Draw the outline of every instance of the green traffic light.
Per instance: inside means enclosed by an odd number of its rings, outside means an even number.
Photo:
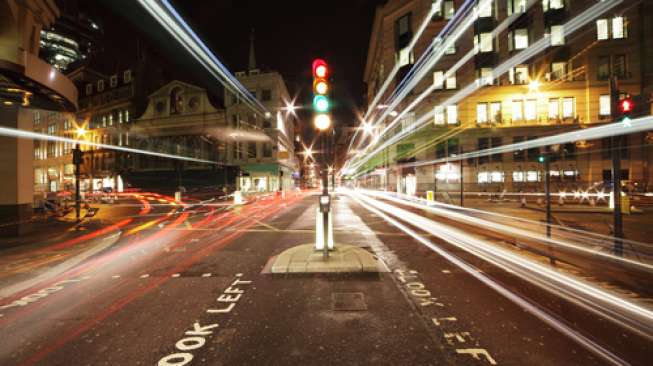
[[[545,161],[545,157],[543,156],[539,156],[538,160],[540,163],[544,163]]]
[[[316,111],[320,113],[324,113],[328,111],[330,106],[329,101],[325,96],[319,95],[314,97],[313,106],[315,110]]]

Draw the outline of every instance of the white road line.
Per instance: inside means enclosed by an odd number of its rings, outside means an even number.
[[[151,275],[147,274],[144,274],[139,277],[141,278],[147,278]]]
[[[120,275],[116,275],[112,276],[113,279],[117,279],[121,277]]]
[[[202,274],[202,277],[211,277],[212,274],[210,273],[206,273]]]
[[[172,274],[171,277],[176,278],[180,277],[180,274],[178,273],[174,273],[176,274]]]
[[[449,270],[442,270],[441,272],[445,274],[449,274],[452,272]]]

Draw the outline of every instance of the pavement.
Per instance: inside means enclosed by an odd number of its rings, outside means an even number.
[[[334,199],[335,241],[369,253],[380,261],[388,272],[312,274],[275,274],[265,270],[274,256],[313,240],[317,195],[290,195],[282,197],[266,197],[244,206],[224,208],[206,207],[185,213],[165,204],[112,232],[99,234],[95,239],[114,238],[111,242],[90,240],[74,244],[67,248],[83,247],[85,251],[104,246],[64,270],[48,273],[54,266],[38,266],[46,276],[17,292],[0,295],[0,365],[298,365],[608,365],[573,338],[565,335],[373,213],[343,195]],[[652,346],[627,331],[614,327],[570,302],[541,291],[490,264],[465,257],[466,262],[540,304],[551,313],[635,365],[645,365]],[[32,274],[33,249],[16,248],[10,259]],[[27,279],[13,275],[2,286],[16,286]],[[47,254],[55,257],[59,251],[52,249]],[[0,266],[0,274],[11,272]]]

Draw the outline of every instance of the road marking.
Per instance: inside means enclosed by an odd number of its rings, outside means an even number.
[[[442,270],[442,273],[446,274],[450,274],[452,272],[449,270]]]
[[[120,275],[113,275],[112,277],[113,279],[117,279],[121,277]]]
[[[174,273],[176,274],[172,274],[171,277],[175,278],[180,277],[180,274],[178,273]]]
[[[0,310],[16,307],[23,307],[40,300],[54,293],[62,290],[67,287],[63,284],[71,283],[75,283],[83,281],[83,278],[77,279],[65,280],[58,282],[51,286],[40,290],[34,293],[25,296],[19,299],[7,304],[0,306]]]
[[[145,279],[143,278],[147,278],[151,275],[147,274],[144,274],[139,277]]]
[[[195,351],[205,346],[207,342],[207,338],[213,334],[213,329],[218,327],[220,323],[214,323],[203,326],[198,322],[195,322],[192,328],[184,333],[184,337],[175,343],[175,352],[167,355],[160,359],[157,364],[159,366],[181,366],[188,365],[195,357],[191,351]],[[214,314],[220,314],[229,313],[235,306],[246,291],[242,288],[246,285],[250,285],[252,281],[241,280],[242,272],[235,275],[236,279],[229,285],[217,299],[218,303],[226,303],[230,304],[226,308],[216,309],[208,309],[205,313]],[[201,277],[210,277],[211,273],[205,273]],[[179,276],[179,274],[173,274],[172,277]]]

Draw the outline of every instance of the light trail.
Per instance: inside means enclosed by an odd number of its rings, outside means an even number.
[[[405,225],[394,219],[381,210],[360,199],[356,195],[351,192],[345,192],[363,207],[380,217],[410,236],[414,239],[432,250],[473,277],[477,279],[509,300],[563,334],[604,359],[615,365],[629,365],[625,361],[610,351],[568,326],[564,323],[539,306],[511,291],[460,258],[446,251],[439,246],[421,236]]]
[[[352,164],[346,163],[344,173],[349,174],[353,173],[374,156],[383,150],[407,136],[416,132],[428,125],[427,122],[431,120],[435,115],[435,107],[432,110],[426,113],[415,122],[413,128],[401,132],[387,140],[383,144],[367,154],[361,159]],[[615,0],[596,3],[576,17],[563,25],[564,35],[567,36],[605,12],[619,5],[624,0]],[[508,72],[510,68],[522,63],[538,54],[550,46],[550,37],[545,36],[534,43],[527,48],[496,67],[493,73],[493,77],[496,78]],[[439,105],[438,107],[455,104],[483,86],[481,83],[474,82],[468,85]]]
[[[245,103],[254,111],[263,115],[268,111],[228,70],[209,49],[183,19],[174,8],[167,0],[138,0],[141,6],[172,36],[205,68],[228,90],[234,94],[242,98]]]
[[[496,246],[492,242],[474,237],[462,231],[446,225],[441,224],[408,211],[379,201],[350,190],[344,192],[356,200],[385,213],[384,217],[392,216],[451,244],[465,251],[553,294],[561,297],[638,334],[653,341],[653,311],[639,305],[563,273],[558,272],[546,266]],[[428,246],[440,254],[448,252],[438,246]]]
[[[424,210],[428,212],[467,224],[477,228],[483,228],[487,230],[500,233],[529,239],[556,247],[570,249],[591,256],[599,257],[604,260],[617,262],[648,273],[653,273],[653,265],[608,253],[594,250],[580,244],[553,238],[549,238],[544,235],[535,233],[516,226],[511,226],[486,220],[468,215],[457,210],[458,206],[448,205],[439,203],[434,206],[429,206],[409,200],[396,197],[388,193],[359,189],[359,191],[366,195],[387,200],[399,204]],[[475,211],[484,213],[484,211]]]
[[[219,163],[213,161],[189,157],[157,152],[107,144],[78,140],[61,136],[57,136],[34,132],[4,127],[0,127],[0,135],[4,136],[28,139],[47,141],[67,143],[74,145],[78,144],[81,146],[89,146],[93,147],[146,155],[171,159],[217,165]]]

